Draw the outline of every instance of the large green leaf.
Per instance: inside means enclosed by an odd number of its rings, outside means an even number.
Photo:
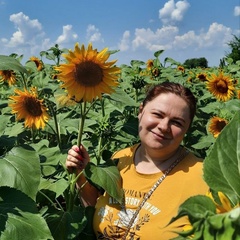
[[[169,224],[173,222],[177,219],[181,218],[183,216],[187,215],[189,218],[191,223],[193,223],[198,220],[202,218],[204,219],[206,216],[207,215],[214,215],[216,211],[216,207],[213,202],[209,197],[201,195],[197,195],[189,198],[182,204],[180,205],[177,216],[172,218],[172,219]]]
[[[8,240],[12,239],[17,240],[49,239],[53,239],[49,229],[43,217],[38,213],[36,203],[30,198],[27,195],[16,189],[8,187],[0,187],[0,234],[0,240]]]
[[[204,178],[210,188],[218,192],[223,192],[230,196],[231,195],[236,195],[240,200],[240,127],[239,122],[240,116],[240,112],[238,111],[233,118],[229,124],[222,130],[209,154],[204,161]]]
[[[39,184],[40,180],[40,166],[39,159],[37,155],[34,150],[29,150],[19,147],[15,147],[5,156],[0,158],[0,186],[8,186],[13,187],[23,192],[33,199],[35,199]]]
[[[85,169],[85,174],[88,179],[105,190],[106,192],[114,198],[120,203],[122,203],[123,196],[123,192],[121,186],[121,177],[119,171],[115,165],[97,166],[92,163],[88,163],[88,164]]]
[[[0,70],[13,70],[18,71],[23,73],[27,73],[27,70],[25,68],[19,61],[12,57],[3,55],[0,55]]]
[[[49,211],[46,216],[46,220],[50,229],[54,239],[58,240],[75,239],[75,237],[79,235],[86,225],[87,224],[86,219],[84,215],[84,209],[80,207],[76,207],[73,212],[58,211],[54,210],[53,212]]]
[[[60,196],[66,190],[69,185],[68,181],[66,179],[62,178],[58,179],[59,180],[50,179],[46,179],[42,178],[39,186],[39,190],[48,190],[46,191],[54,192],[56,198]]]
[[[48,176],[51,175],[56,172],[57,168],[59,168],[59,163],[64,160],[66,159],[66,154],[62,154],[59,149],[59,147],[49,147],[49,141],[45,140],[41,140],[41,141],[37,143],[31,144],[31,146],[38,154],[40,158],[41,172],[44,176]]]

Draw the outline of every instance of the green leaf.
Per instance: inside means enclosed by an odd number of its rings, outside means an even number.
[[[239,122],[240,116],[240,112],[237,112],[229,124],[222,130],[209,154],[204,161],[204,178],[209,187],[217,192],[222,192],[230,196],[235,194],[240,200],[240,127]]]
[[[50,191],[55,193],[55,196],[56,198],[60,196],[67,188],[69,186],[68,181],[63,178],[61,178],[57,180],[50,179],[46,179],[42,178],[39,186],[39,190],[45,190]]]
[[[93,218],[95,210],[95,208],[91,206],[89,206],[85,208],[85,214],[87,221],[87,223],[84,229],[81,233],[79,237],[79,239],[90,240],[96,240],[96,237],[93,230]]]
[[[176,220],[183,216],[188,216],[190,221],[192,224],[202,218],[205,218],[206,215],[211,215],[215,214],[216,210],[215,204],[213,202],[209,197],[201,195],[197,195],[189,198],[184,203],[180,205],[177,216],[172,218],[173,219],[169,222],[171,223]]]
[[[95,184],[99,186],[105,190],[106,192],[120,203],[122,203],[123,195],[123,191],[121,187],[121,177],[118,168],[114,165],[106,166],[100,165],[102,166],[97,166],[92,163],[88,163],[84,171],[87,178]]]
[[[13,70],[18,71],[23,73],[27,73],[27,71],[24,67],[19,61],[12,57],[3,55],[0,55],[0,70]]]
[[[40,168],[39,159],[37,155],[34,150],[29,150],[19,147],[15,147],[5,156],[0,158],[0,186],[6,186],[13,187],[23,192],[33,199],[35,199],[38,187],[40,180]]]
[[[56,211],[55,208],[53,211],[49,211],[46,215],[46,217],[45,217],[52,234],[54,238],[55,239],[59,240],[74,239],[79,235],[86,225],[86,218],[84,215],[84,209],[80,207],[76,207],[73,212]]]
[[[118,88],[111,94],[110,99],[115,100],[113,101],[115,102],[111,103],[119,109],[124,108],[126,106],[134,106],[139,107],[139,103],[136,103],[133,98],[128,95],[123,89]]]
[[[5,125],[5,130],[4,134],[10,136],[8,137],[12,137],[16,136],[21,133],[25,130],[22,123],[20,122],[16,122],[13,126],[9,127],[6,127]]]
[[[35,239],[53,239],[51,235],[50,231],[45,221],[37,211],[36,203],[30,198],[26,195],[20,191],[13,188],[7,187],[0,187],[0,224],[1,240],[18,239],[30,240]]]
[[[154,54],[154,55],[157,59],[164,51],[165,50],[158,50],[160,51],[156,51]]]
[[[51,149],[48,145],[50,144],[47,141],[43,140],[35,144],[30,145],[36,150],[36,151],[40,157],[40,162],[42,174],[45,176],[48,176],[54,173],[59,166],[59,162],[63,159],[65,160],[66,159],[66,155],[64,153],[64,155],[60,152],[59,147],[51,147]]]

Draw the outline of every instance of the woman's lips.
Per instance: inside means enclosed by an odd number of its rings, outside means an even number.
[[[165,140],[169,140],[169,137],[166,137],[165,135],[151,131],[156,138]]]

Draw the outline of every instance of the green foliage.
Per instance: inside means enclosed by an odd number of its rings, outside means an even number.
[[[21,191],[30,197],[34,200],[37,192],[38,187],[40,180],[40,164],[38,156],[35,152],[31,150],[27,150],[20,147],[15,147],[8,152],[5,156],[0,158],[0,167],[1,171],[0,186],[7,186],[15,188]]]
[[[183,65],[187,68],[191,69],[192,68],[198,68],[196,67],[207,68],[208,66],[208,62],[206,58],[202,57],[203,58],[194,58],[185,60],[184,64]]]
[[[74,184],[74,180],[65,168],[65,162],[68,149],[77,142],[79,127],[79,122],[82,116],[81,105],[67,98],[64,90],[60,88],[60,83],[54,78],[55,72],[53,67],[61,62],[61,55],[67,49],[61,49],[56,45],[46,51],[41,51],[40,56],[53,63],[45,63],[43,59],[43,67],[39,72],[33,62],[27,61],[24,66],[19,61],[23,58],[14,54],[7,56],[0,56],[0,70],[13,70],[16,75],[16,84],[10,87],[6,81],[0,81],[0,115],[1,119],[0,136],[0,215],[4,216],[0,220],[0,239],[82,239],[91,240],[95,239],[92,229],[93,208],[84,208],[74,192],[73,205],[69,208],[71,188]],[[215,139],[209,131],[208,126],[210,118],[214,116],[226,117],[230,121],[236,112],[240,110],[239,102],[236,93],[232,99],[224,103],[218,102],[206,88],[206,83],[198,78],[198,74],[207,74],[216,73],[217,69],[212,68],[204,70],[197,67],[181,71],[176,68],[182,64],[170,58],[165,58],[163,63],[159,60],[164,50],[159,50],[154,55],[153,64],[150,68],[144,61],[132,60],[130,65],[121,65],[121,73],[119,77],[119,85],[111,95],[103,94],[102,99],[86,105],[87,113],[84,125],[82,140],[83,145],[87,148],[91,158],[91,162],[83,173],[90,182],[98,188],[106,191],[120,203],[123,195],[120,185],[120,176],[116,167],[110,159],[111,155],[118,150],[134,144],[138,142],[138,108],[144,97],[147,89],[153,84],[169,81],[178,82],[189,88],[198,99],[198,110],[190,130],[186,135],[182,144],[200,157],[219,158],[219,162],[206,163],[206,171],[214,171],[218,179],[208,178],[209,172],[205,177],[210,186],[217,192],[222,184],[221,190],[225,192],[234,204],[239,200],[239,184],[234,181],[237,176],[236,161],[231,158],[239,140],[234,131],[232,125],[226,128],[229,132],[226,138],[220,136],[221,142],[216,151]],[[38,96],[47,108],[50,118],[44,129],[36,130],[24,128],[24,120],[17,121],[8,104],[10,96],[14,95],[14,90],[28,88],[37,87]],[[192,219],[203,217],[206,211],[211,218],[210,222],[215,222],[215,216],[213,207],[208,198],[202,197],[204,204],[200,205],[198,198],[190,200]],[[222,70],[231,75],[233,79],[240,79],[240,63],[234,63],[229,60]],[[236,211],[226,215],[222,221],[228,226],[230,219],[234,219]],[[182,214],[188,213],[188,203],[181,208]],[[222,163],[222,158],[227,159],[229,166]],[[235,88],[240,89],[240,83],[236,82]],[[226,171],[228,166],[231,170],[232,175]],[[213,147],[216,152],[210,152]],[[221,151],[227,148],[226,153]],[[215,171],[212,166],[217,166]]]
[[[24,66],[22,66],[20,62],[14,58],[13,57],[9,57],[4,55],[0,55],[0,69],[3,70],[11,70],[18,71],[23,73],[27,73],[27,71]]]
[[[26,194],[19,190],[5,186],[1,184],[0,191],[0,213],[1,217],[0,222],[0,229],[1,233],[0,236],[1,240],[16,239],[26,239],[30,240],[35,239],[53,239],[50,232],[48,227],[43,217],[39,214],[36,203],[29,197]]]
[[[240,113],[239,110],[231,121],[223,130],[219,136],[211,151],[204,161],[204,178],[206,182],[210,188],[217,192],[224,192],[230,199],[234,203],[240,202],[240,127],[239,125]]]
[[[180,237],[175,239],[207,239],[211,240],[218,239],[240,239],[240,196],[239,192],[240,188],[239,184],[240,182],[240,146],[239,142],[240,136],[240,125],[239,127],[240,112],[237,112],[231,122],[224,128],[214,145],[209,154],[204,161],[204,178],[210,188],[214,192],[222,192],[227,196],[233,209],[228,211],[217,213],[215,203],[219,203],[224,209],[224,202],[221,202],[219,198],[214,197],[215,202],[213,202],[208,196],[194,196],[185,201],[179,208],[178,215],[172,219],[170,223],[183,216],[188,216],[189,219],[192,226],[191,230],[180,233]]]
[[[231,50],[230,51],[232,52],[226,53],[225,57],[227,58],[231,58],[233,61],[233,63],[236,63],[239,59],[240,61],[240,37],[239,37],[235,35],[233,35],[233,39],[227,43]]]

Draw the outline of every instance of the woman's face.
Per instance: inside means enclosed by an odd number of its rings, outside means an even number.
[[[167,155],[169,154],[177,149],[189,127],[190,123],[190,115],[189,108],[186,102],[180,97],[174,94],[170,93],[162,93],[154,99],[146,104],[144,107],[140,106],[140,111],[138,116],[139,122],[139,136],[141,140],[142,145],[150,150],[160,150],[164,149]]]

